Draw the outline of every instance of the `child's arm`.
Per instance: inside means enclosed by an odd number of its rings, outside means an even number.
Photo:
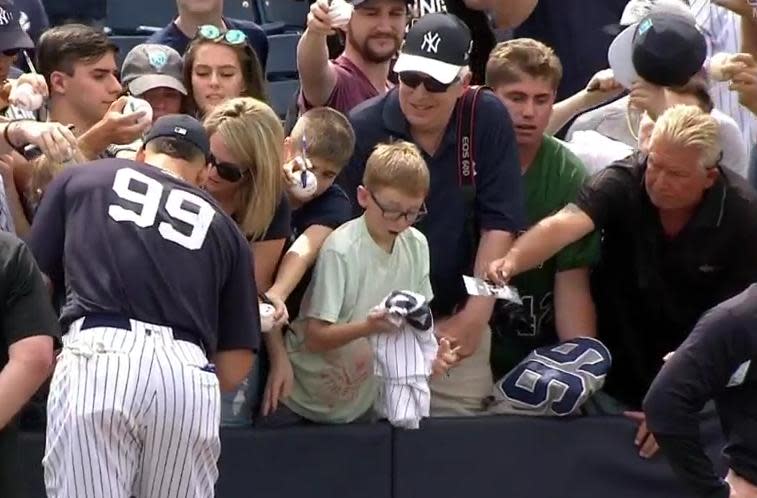
[[[287,251],[281,261],[276,279],[274,283],[267,292],[268,295],[273,295],[285,302],[291,293],[297,286],[307,271],[315,262],[321,247],[328,236],[333,232],[332,228],[320,225],[312,225],[301,234]]]
[[[315,353],[324,352],[339,348],[356,339],[378,333],[390,332],[398,328],[386,318],[386,310],[381,309],[370,312],[365,320],[341,324],[337,324],[311,318],[307,320],[305,331],[305,345],[308,350]]]

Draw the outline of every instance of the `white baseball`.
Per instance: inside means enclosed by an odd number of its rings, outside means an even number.
[[[153,117],[153,110],[150,104],[145,100],[135,97],[129,96],[126,104],[123,110],[123,114],[127,115],[136,113],[141,111],[145,111],[145,116],[138,122],[146,127],[152,123]]]
[[[723,70],[725,65],[726,65],[730,62],[731,54],[721,52],[716,54],[710,59],[708,69],[709,74],[712,79],[718,81],[726,81],[730,79],[729,75],[726,75]]]
[[[9,96],[9,102],[16,107],[28,111],[36,111],[43,105],[43,96],[35,91],[31,84],[27,83],[23,83],[13,88]]]
[[[273,328],[275,323],[274,319],[275,309],[272,305],[265,303],[261,303],[259,306],[259,310],[261,326],[261,332],[270,332]]]
[[[318,186],[316,176],[309,170],[303,170],[293,174],[298,180],[294,183],[289,185],[290,192],[298,199],[305,200],[311,197],[316,191]]]
[[[329,16],[332,26],[337,28],[345,26],[350,20],[354,10],[354,7],[349,3],[344,0],[332,0],[329,10]]]

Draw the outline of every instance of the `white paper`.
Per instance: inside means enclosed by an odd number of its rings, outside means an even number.
[[[514,302],[518,304],[523,304],[516,287],[506,285],[502,286],[475,277],[464,275],[463,278],[466,289],[469,295],[477,296],[494,297],[498,299],[502,299]]]

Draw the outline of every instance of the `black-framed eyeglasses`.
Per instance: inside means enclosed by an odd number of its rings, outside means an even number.
[[[237,183],[249,173],[249,169],[244,169],[239,166],[232,163],[224,162],[219,162],[215,157],[211,155],[209,161],[210,166],[215,168],[220,178],[233,183]]]
[[[383,218],[389,221],[397,221],[404,217],[407,221],[409,223],[413,224],[419,221],[429,213],[424,202],[418,211],[401,211],[399,210],[386,208],[376,197],[374,193],[368,190],[369,195],[382,212]]]
[[[203,25],[198,28],[196,36],[205,39],[213,41],[224,41],[231,45],[239,45],[244,43],[248,40],[246,34],[242,31],[237,29],[233,29],[226,31],[224,31],[214,25]]]
[[[400,82],[413,89],[417,88],[421,83],[427,91],[431,93],[445,93],[458,79],[457,77],[451,82],[447,84],[442,83],[435,79],[422,73],[411,71],[405,71],[398,74]]]

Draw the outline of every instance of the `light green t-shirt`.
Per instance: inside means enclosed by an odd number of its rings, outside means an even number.
[[[430,301],[432,293],[429,277],[429,251],[425,236],[412,227],[397,236],[391,255],[376,244],[367,230],[363,216],[341,226],[328,237],[321,248],[309,286],[304,296],[299,316],[292,326],[293,333],[286,334],[286,343],[294,373],[294,386],[292,395],[284,402],[290,409],[309,420],[322,423],[348,423],[363,415],[372,407],[377,395],[377,386],[373,372],[373,352],[368,338],[360,338],[337,349],[322,353],[308,352],[304,344],[305,319],[312,318],[332,323],[349,323],[365,319],[372,308],[380,304],[389,293],[396,290],[409,290],[423,295]]]
[[[599,234],[594,232],[564,248],[553,257],[538,267],[515,277],[512,282],[518,289],[524,304],[518,308],[509,307],[503,302],[498,302],[494,320],[497,324],[498,333],[492,338],[491,363],[495,378],[505,375],[535,348],[556,343],[559,339],[555,327],[553,291],[556,274],[563,271],[593,266],[599,259]],[[537,155],[523,177],[526,199],[526,210],[530,227],[554,213],[575,200],[588,175],[581,161],[564,146],[551,136],[545,136]]]

